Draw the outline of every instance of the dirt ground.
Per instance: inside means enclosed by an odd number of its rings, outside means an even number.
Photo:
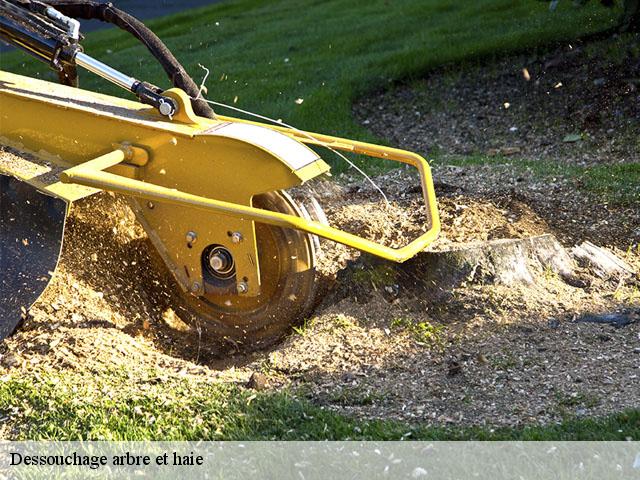
[[[534,284],[504,285],[471,281],[432,298],[413,282],[386,276],[386,270],[350,249],[322,242],[319,276],[331,286],[313,315],[281,343],[267,351],[244,355],[229,353],[221,358],[198,338],[171,310],[171,297],[158,273],[150,267],[150,245],[123,199],[102,193],[75,204],[68,222],[61,262],[52,282],[19,331],[1,344],[1,373],[27,372],[44,366],[60,370],[83,370],[99,375],[121,367],[135,372],[159,367],[168,375],[193,375],[246,384],[254,374],[253,387],[268,390],[290,388],[322,407],[367,418],[395,418],[435,425],[511,425],[552,423],[568,416],[600,415],[639,405],[640,397],[640,265],[638,204],[611,204],[577,187],[574,180],[562,176],[552,179],[504,165],[437,166],[434,170],[443,233],[430,250],[445,251],[478,241],[552,234],[567,248],[586,240],[608,248],[637,272],[626,278],[601,278],[587,268],[579,268],[582,282],[571,284],[551,270],[537,270]],[[388,208],[374,190],[355,177],[344,176],[337,182],[320,182],[311,187],[332,223],[396,247],[424,231],[426,216],[415,175],[400,168],[375,179],[392,202]],[[408,87],[367,100],[354,108],[362,122],[402,146],[425,152],[433,143],[449,150],[454,126],[469,123],[464,108],[454,107],[443,114],[400,117],[388,95],[407,95]],[[597,161],[603,152],[614,152],[606,140],[599,150],[579,150],[532,145],[527,155],[545,155],[562,162]],[[483,67],[459,80],[469,88],[461,90],[471,104],[487,70],[498,76],[514,59]],[[538,138],[535,128],[549,103],[533,101],[519,128],[532,133],[524,139]],[[486,134],[462,136],[461,150],[483,150]],[[590,314],[619,313],[625,321],[617,325],[587,321]],[[435,94],[450,94],[444,74],[434,74],[428,81]],[[625,148],[610,162],[637,161],[637,149]],[[623,112],[631,124],[638,119],[632,108]],[[486,127],[499,132],[502,123],[491,120]],[[371,121],[371,108],[382,113],[379,122]],[[520,98],[515,92],[508,99],[516,106]],[[503,103],[499,89],[494,99]],[[419,281],[419,269],[412,274]]]
[[[636,33],[587,43],[578,42],[549,51],[531,52],[498,60],[443,68],[412,85],[398,84],[388,92],[366,98],[354,107],[355,115],[374,132],[407,149],[446,155],[465,154],[514,155],[562,162],[569,165],[588,165],[636,163],[640,160],[640,39]]]

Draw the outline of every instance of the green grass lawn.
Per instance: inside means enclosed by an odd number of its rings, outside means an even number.
[[[358,96],[387,86],[392,82],[417,78],[434,67],[453,62],[477,61],[483,57],[525,50],[566,40],[613,26],[619,12],[603,8],[592,2],[585,8],[575,9],[569,1],[561,2],[558,11],[550,13],[546,1],[481,0],[464,2],[456,0],[422,0],[388,1],[372,0],[291,1],[270,2],[245,0],[227,2],[148,22],[149,26],[161,37],[199,84],[204,74],[198,63],[212,69],[207,85],[209,98],[286,121],[300,128],[362,139],[371,139],[371,135],[352,120],[351,105]],[[123,32],[111,30],[90,33],[84,44],[86,52],[131,75],[168,87],[166,77],[154,60],[134,38]],[[2,68],[20,73],[33,74],[39,71],[43,77],[55,80],[54,73],[19,54],[3,54]],[[81,78],[82,87],[122,95],[127,94],[87,72]]]
[[[372,136],[352,120],[351,105],[358,96],[387,86],[393,82],[416,78],[435,67],[453,62],[475,62],[484,57],[533,49],[611,27],[618,12],[601,8],[593,1],[584,9],[573,9],[570,2],[561,2],[558,12],[550,13],[546,2],[501,0],[455,1],[294,1],[270,2],[248,0],[228,2],[148,22],[197,80],[203,75],[199,62],[212,70],[207,86],[209,98],[285,120],[301,128],[369,140]],[[7,375],[0,382],[0,410],[7,435],[17,438],[46,439],[386,439],[611,439],[640,438],[640,412],[628,412],[597,420],[567,420],[564,424],[538,428],[454,430],[386,421],[367,422],[344,417],[297,398],[295,393],[257,393],[237,386],[205,380],[195,383],[170,377],[161,381],[133,379],[121,371],[99,378],[81,379],[64,371],[30,376]],[[86,52],[127,73],[163,86],[168,86],[160,68],[133,38],[114,30],[91,33],[84,44]],[[1,68],[54,80],[54,74],[19,53],[2,54]],[[81,79],[82,87],[118,94],[124,93],[85,72]]]
[[[73,374],[42,373],[30,378],[10,378],[0,382],[0,411],[11,420],[11,436],[18,439],[169,440],[382,440],[420,439],[427,440],[616,440],[640,439],[640,411],[628,411],[603,419],[568,419],[561,424],[542,427],[508,428],[447,428],[388,421],[369,421],[352,419],[315,406],[291,393],[260,393],[231,384],[221,384],[212,379],[190,380],[168,377],[164,372],[146,372],[132,376],[122,371],[114,371],[99,377],[83,377]]]

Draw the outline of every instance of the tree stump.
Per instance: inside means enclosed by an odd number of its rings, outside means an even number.
[[[440,299],[444,293],[463,286],[477,284],[532,285],[548,271],[554,272],[570,284],[573,280],[574,260],[553,235],[549,234],[522,239],[505,239],[461,245],[451,250],[421,252],[403,264],[395,264],[364,254],[338,275],[338,282],[345,293],[363,296],[363,290],[381,290],[392,296],[400,291]]]
[[[376,290],[389,299],[408,296],[434,303],[446,301],[457,288],[474,285],[532,286],[549,282],[549,273],[555,273],[562,281],[574,287],[582,288],[590,285],[595,276],[607,280],[611,278],[622,279],[635,276],[633,269],[610,251],[586,242],[568,252],[553,235],[547,234],[523,239],[504,239],[459,245],[449,250],[420,252],[413,258],[402,264],[393,263],[365,254],[348,264],[346,268],[338,274],[337,281],[338,285],[332,300],[352,296],[365,301]]]

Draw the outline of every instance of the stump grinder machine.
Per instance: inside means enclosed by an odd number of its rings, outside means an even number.
[[[316,289],[315,270],[317,238],[328,239],[395,262],[403,262],[428,246],[439,233],[439,220],[428,162],[417,154],[376,145],[217,115],[211,109],[197,86],[162,42],[143,23],[108,3],[66,0],[0,0],[0,40],[36,57],[57,72],[59,84],[0,70],[0,339],[11,334],[50,282],[60,256],[65,219],[73,203],[104,190],[125,196],[161,260],[175,280],[176,298],[209,335],[229,340],[247,350],[272,343],[313,308]],[[330,167],[318,154],[328,149],[409,164],[418,170],[430,221],[423,235],[401,248],[392,248],[330,226],[294,200],[285,191],[327,173]],[[80,20],[97,19],[123,28],[143,43],[167,73],[172,88],[163,89],[110,67],[83,52]],[[132,99],[118,98],[78,88],[78,68],[86,70],[128,91]]]

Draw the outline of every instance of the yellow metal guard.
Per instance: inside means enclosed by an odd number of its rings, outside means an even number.
[[[336,149],[404,163],[414,166],[419,171],[424,198],[431,221],[429,230],[402,248],[392,248],[317,222],[294,216],[191,194],[106,172],[104,170],[120,163],[126,158],[125,151],[120,149],[64,171],[59,178],[65,183],[71,183],[111,191],[152,201],[158,201],[207,210],[217,213],[288,228],[292,228],[310,233],[363,251],[391,261],[404,262],[425,248],[437,238],[440,230],[440,224],[432,178],[429,165],[421,156],[406,151],[333,137],[266,125],[261,126],[274,129],[293,136],[304,143],[326,146]]]

